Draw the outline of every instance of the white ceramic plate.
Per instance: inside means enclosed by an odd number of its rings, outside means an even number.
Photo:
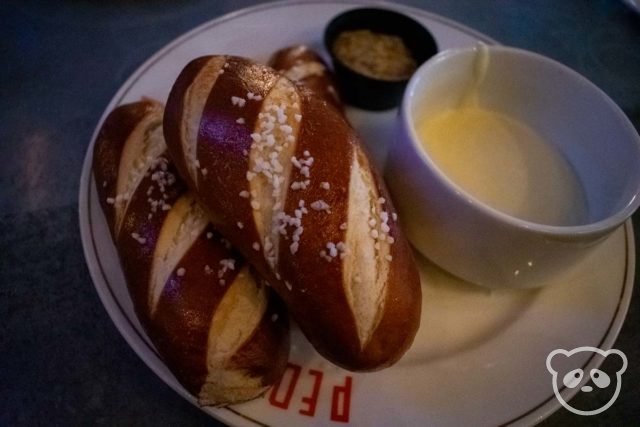
[[[631,9],[638,13],[640,13],[640,1],[638,0],[623,0]]]
[[[491,292],[460,282],[419,257],[423,284],[423,318],[414,346],[396,366],[377,373],[354,374],[335,367],[318,356],[297,330],[293,331],[290,365],[279,388],[273,388],[264,398],[223,409],[203,409],[216,418],[234,426],[351,424],[356,425],[532,425],[559,408],[545,364],[547,354],[557,348],[571,349],[586,345],[610,349],[626,315],[632,289],[635,254],[630,221],[583,261],[540,290]],[[146,95],[164,101],[176,76],[188,61],[203,54],[237,54],[265,61],[274,50],[295,43],[306,43],[324,53],[321,42],[323,26],[337,13],[364,3],[356,1],[326,2],[295,2],[287,1],[242,10],[206,23],[169,44],[143,64],[124,84],[107,107],[98,129],[107,113],[119,104],[135,101]],[[79,203],[80,224],[85,255],[95,286],[104,306],[127,342],[152,370],[183,397],[195,404],[194,400],[172,376],[149,341],[134,314],[114,248],[98,200],[91,172],[93,140],[86,155],[82,176]],[[444,18],[413,8],[384,4],[416,18],[432,31],[441,50],[475,44],[479,40],[493,44],[489,38]],[[377,163],[383,163],[396,111],[373,113],[350,109],[347,115],[363,136]],[[585,357],[581,362],[586,369],[597,366],[598,360]],[[563,390],[566,399],[573,394],[571,389]]]

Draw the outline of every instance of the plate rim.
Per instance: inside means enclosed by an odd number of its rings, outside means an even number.
[[[97,276],[103,283],[108,283],[105,273],[98,257],[98,251],[92,230],[91,209],[91,191],[95,185],[92,165],[94,144],[100,128],[107,116],[114,107],[120,104],[127,93],[152,65],[173,50],[204,31],[242,16],[280,7],[312,4],[348,6],[378,6],[396,10],[414,16],[419,16],[439,23],[462,32],[481,41],[493,44],[501,44],[490,37],[459,22],[414,6],[393,3],[385,0],[372,1],[362,0],[331,1],[317,0],[277,0],[232,11],[204,22],[174,38],[150,56],[129,75],[110,100],[97,123],[86,151],[80,179],[78,212],[81,239],[85,260],[94,286],[104,308],[116,328],[128,345],[153,373],[178,394],[196,407],[219,421],[237,426],[268,426],[263,423],[234,409],[234,406],[218,408],[199,406],[195,398],[183,388],[170,373],[169,377],[155,366],[148,364],[144,347],[153,352],[156,357],[161,358],[153,346],[149,344],[124,312],[118,300],[112,292],[110,286],[102,287],[98,286]],[[598,347],[604,350],[611,349],[618,336],[628,312],[634,285],[635,263],[635,245],[632,222],[629,218],[623,225],[626,256],[622,288],[616,309]],[[552,392],[551,396],[521,415],[508,420],[500,425],[532,425],[538,423],[559,409],[561,405]],[[597,368],[603,362],[592,355],[583,365],[583,369]],[[565,388],[560,392],[568,401],[579,391]]]
[[[626,318],[630,304],[635,280],[635,243],[632,220],[628,219],[623,225],[624,230],[625,258],[624,273],[622,287],[616,308],[602,338],[596,347],[605,351],[612,349]],[[508,421],[500,426],[525,426],[534,425],[540,422],[562,407],[554,392],[549,397],[523,414]],[[604,358],[598,358],[594,352],[580,368],[585,372],[593,368],[597,368],[604,362]],[[580,392],[579,388],[571,389],[563,385],[559,391],[565,400],[569,401]]]

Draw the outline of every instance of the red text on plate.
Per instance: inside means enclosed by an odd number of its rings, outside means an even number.
[[[271,405],[283,409],[289,409],[299,379],[302,372],[302,367],[292,363],[288,363],[287,368],[281,379],[271,390],[269,394],[268,400]],[[344,385],[332,385],[330,420],[332,421],[349,423],[349,419],[352,382],[352,376],[345,376]],[[308,369],[307,374],[312,377],[312,386],[310,394],[300,397],[302,407],[297,411],[301,414],[307,416],[315,416],[317,404],[321,389],[323,380],[323,372],[313,369]]]

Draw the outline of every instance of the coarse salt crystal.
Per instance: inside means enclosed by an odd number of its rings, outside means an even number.
[[[286,134],[291,134],[293,130],[291,126],[287,125],[280,125],[280,130]]]
[[[258,242],[254,242],[252,246],[252,247],[255,251],[259,251],[260,249],[260,244]]]
[[[236,260],[232,258],[227,258],[229,259],[223,259],[219,261],[219,263],[223,268],[225,270],[235,270],[235,264]]]
[[[338,255],[338,251],[336,247],[334,246],[329,249],[329,255],[332,257],[336,257]]]
[[[244,226],[242,222],[238,221],[237,223],[237,227],[240,229],[243,229]]]
[[[310,207],[313,209],[318,211],[323,210],[330,212],[330,206],[323,200],[319,200],[311,203]]]
[[[231,99],[232,105],[242,107],[245,105],[246,101],[245,99],[240,97],[234,96],[232,96]]]
[[[321,258],[325,259],[328,262],[330,262],[334,259],[330,256],[326,254],[328,253],[324,250],[321,250],[319,254]]]
[[[249,198],[250,194],[247,190],[244,190],[239,193],[239,195],[240,197],[245,198]]]
[[[329,182],[322,182],[321,184],[321,188],[326,189],[324,190],[329,190],[330,188],[330,186]]]
[[[135,232],[131,234],[132,238],[138,242],[138,243],[142,244],[146,243],[146,239],[142,237],[137,233],[135,233]]]
[[[242,118],[238,118],[236,121],[237,124],[245,124],[245,119],[241,117]]]
[[[267,235],[264,240],[264,250],[268,252],[273,248],[273,243],[272,243],[270,238]]]
[[[178,268],[176,272],[177,276],[181,277],[185,275],[186,271],[186,269],[181,267],[179,268]]]
[[[290,251],[292,255],[296,253],[298,251],[299,245],[298,241],[294,241],[290,246]]]

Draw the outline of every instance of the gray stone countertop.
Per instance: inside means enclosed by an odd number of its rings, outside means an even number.
[[[0,404],[0,426],[170,426],[221,425],[178,396],[146,367],[121,337],[96,295],[83,255],[78,223],[78,193],[82,162],[94,128],[114,93],[142,62],[171,40],[197,25],[231,11],[259,3],[251,0],[151,0],[59,1],[6,0],[0,3],[0,158],[4,162],[0,168]],[[622,108],[636,127],[640,128],[640,16],[617,0],[566,1],[544,0],[410,0],[402,2],[445,16],[473,28],[505,44],[536,51],[570,66],[598,85]],[[542,425],[638,425],[640,421],[640,299],[635,291],[627,319],[614,346],[625,352],[630,362],[618,401],[602,415],[583,418],[561,409],[543,421]],[[598,398],[582,396],[587,405]]]

